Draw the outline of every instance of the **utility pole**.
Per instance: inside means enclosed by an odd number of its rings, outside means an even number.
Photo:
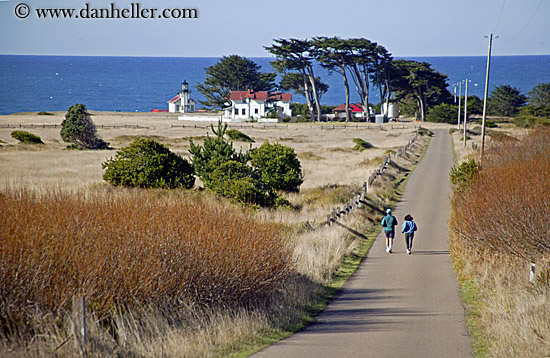
[[[461,122],[460,118],[461,110],[461,89],[462,81],[461,81],[457,84],[459,84],[459,94],[458,99],[459,97],[458,110],[457,128],[457,130],[460,130],[460,126]]]
[[[468,79],[466,79],[465,88],[465,95],[464,114],[464,135],[463,137],[464,147],[466,147],[466,142],[467,124],[467,102],[468,84]]]
[[[481,149],[480,162],[483,161],[485,141],[485,132],[486,116],[486,112],[488,92],[489,81],[490,67],[491,51],[493,36],[492,32],[489,37],[488,55],[487,59],[486,78],[485,82],[484,101],[483,107],[482,124],[482,130],[481,137],[482,135]]]

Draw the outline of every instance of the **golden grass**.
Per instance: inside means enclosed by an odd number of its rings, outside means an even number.
[[[343,220],[349,231],[337,226],[320,226],[334,207],[339,206],[357,194],[384,154],[407,143],[414,134],[412,122],[401,129],[327,130],[315,125],[290,125],[288,129],[238,128],[255,139],[257,147],[266,140],[292,146],[301,160],[306,177],[300,193],[287,195],[296,210],[262,210],[249,214],[201,191],[174,192],[113,189],[102,181],[101,164],[116,151],[68,151],[59,139],[59,129],[43,128],[32,130],[45,139],[45,149],[38,152],[21,149],[10,139],[8,130],[0,128],[0,139],[6,142],[0,150],[0,184],[2,195],[2,216],[11,215],[20,224],[2,225],[1,230],[12,232],[10,244],[1,247],[3,257],[9,258],[2,266],[2,292],[13,292],[6,296],[12,303],[1,332],[7,335],[19,318],[28,318],[31,325],[0,340],[0,354],[28,356],[55,354],[69,357],[81,353],[75,335],[78,318],[70,304],[72,297],[85,294],[88,298],[89,350],[91,356],[115,354],[123,356],[225,356],[244,349],[255,350],[267,332],[276,339],[301,326],[312,305],[316,304],[344,258],[356,249],[365,228],[378,223],[381,209],[396,197],[383,191],[391,182],[380,179],[367,199],[370,205]],[[182,125],[172,117],[153,114],[97,113],[92,117],[96,124],[137,124],[148,129],[99,129],[100,136],[117,148],[136,137],[155,137],[180,155],[188,156],[186,138],[200,138],[211,132],[209,128],[176,128],[171,125]],[[40,123],[61,123],[63,112],[51,117],[28,114],[3,116],[7,122]],[[378,148],[358,153],[352,150],[352,138],[360,136]],[[17,252],[25,252],[28,274],[22,276],[13,269]],[[421,152],[425,141],[414,147],[417,155]],[[411,167],[411,161],[405,157],[400,165]],[[307,232],[306,222],[320,229]],[[402,176],[392,168],[388,174]],[[27,238],[17,243],[16,237]],[[240,144],[245,151],[249,144]]]
[[[474,298],[477,330],[474,335],[480,341],[476,345],[481,346],[488,357],[542,357],[550,355],[550,322],[547,317],[550,307],[550,243],[548,235],[548,219],[550,211],[550,130],[541,130],[524,135],[521,141],[498,141],[488,152],[481,171],[472,185],[463,192],[455,193],[451,218],[451,254],[456,267],[463,280],[469,280],[477,286],[478,298]],[[530,261],[537,264],[537,276],[535,282],[529,282]]]
[[[130,307],[137,305],[170,306],[170,302],[183,301],[205,306],[228,305],[244,305],[263,299],[279,288],[293,271],[290,253],[276,225],[260,223],[233,209],[220,205],[212,206],[200,200],[186,198],[185,194],[174,197],[153,192],[137,190],[108,193],[89,193],[86,197],[58,192],[48,192],[39,196],[27,190],[4,190],[0,197],[0,215],[4,219],[0,229],[2,240],[0,244],[0,285],[3,299],[0,316],[16,322],[24,318],[29,305],[57,313],[66,308],[73,296],[87,296],[99,315],[107,313],[113,306]]]

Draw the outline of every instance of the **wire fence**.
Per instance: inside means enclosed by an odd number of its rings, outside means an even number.
[[[411,125],[401,124],[381,125],[383,124],[332,124],[310,125],[297,125],[301,128],[305,128],[327,130],[350,129],[361,130],[380,129],[378,130],[401,129],[411,128]],[[228,128],[233,129],[289,129],[289,124],[266,124],[258,123],[256,124],[228,124]],[[178,125],[172,124],[170,128],[193,128],[206,129],[210,128],[210,125],[204,124],[182,124]],[[413,124],[413,128],[416,128],[416,124]],[[296,124],[292,125],[296,127]]]
[[[396,151],[387,155],[381,164],[371,175],[363,185],[361,193],[359,193],[347,203],[343,206],[339,206],[333,209],[331,213],[327,215],[327,220],[319,226],[334,224],[332,223],[337,223],[338,219],[350,213],[359,208],[364,204],[366,204],[365,198],[367,193],[369,192],[369,188],[374,184],[377,179],[381,178],[394,160],[405,155],[414,145],[418,137],[421,127],[418,127],[412,139],[405,145]],[[311,230],[315,229],[307,222],[306,227]]]
[[[63,126],[60,124],[0,124],[0,128],[15,128],[13,129],[20,128],[60,128]],[[120,128],[137,129],[148,129],[150,127],[131,124],[117,125],[107,125],[97,124],[94,126],[98,129]]]

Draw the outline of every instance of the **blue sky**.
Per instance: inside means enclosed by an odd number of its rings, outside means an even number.
[[[293,1],[237,0],[53,0],[0,0],[0,54],[56,55],[215,57],[232,54],[250,57],[262,57],[270,55],[262,47],[271,45],[273,38],[305,38],[317,36],[363,37],[385,46],[395,57],[435,56],[486,56],[488,40],[484,36],[492,32],[500,37],[494,41],[493,55],[550,55],[550,0],[415,0],[297,0]],[[140,8],[175,9],[197,9],[199,18],[193,19],[60,19],[39,19],[36,14],[36,8],[75,8],[78,13],[88,1],[90,8],[108,8],[112,2],[118,9],[130,8],[132,3],[139,4]],[[16,9],[22,17],[30,10],[29,17],[21,19],[16,16]]]

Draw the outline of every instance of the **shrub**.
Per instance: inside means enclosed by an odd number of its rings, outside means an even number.
[[[242,132],[235,129],[230,129],[226,131],[226,133],[229,139],[235,141],[249,142],[254,143],[255,141],[247,135]]]
[[[81,104],[75,104],[69,108],[62,123],[61,138],[65,141],[87,149],[107,149],[109,144],[101,139],[97,134],[95,125],[86,109],[85,105]]]
[[[453,185],[455,185],[457,190],[462,190],[473,181],[480,168],[474,159],[469,160],[461,163],[458,167],[454,166],[451,168],[450,175],[450,180]]]
[[[374,147],[371,143],[367,142],[360,138],[354,138],[353,141],[355,144],[355,145],[353,149],[354,150],[363,152],[364,150],[374,148]]]
[[[250,154],[251,162],[252,166],[258,169],[261,174],[261,179],[266,185],[275,190],[280,190],[288,192],[298,192],[300,186],[303,182],[303,176],[300,161],[299,161],[293,148],[278,144],[271,144],[266,141],[263,145],[253,150]]]
[[[528,260],[535,260],[542,255],[550,255],[550,240],[548,236],[548,217],[550,217],[550,176],[550,129],[540,129],[531,133],[518,142],[506,141],[492,142],[483,163],[483,168],[475,177],[475,184],[457,193],[453,202],[452,230],[460,238],[481,249],[494,250]],[[473,171],[474,166],[471,162],[463,172],[467,174]]]
[[[524,128],[541,127],[546,127],[550,125],[550,119],[531,115],[519,115],[514,118],[514,124],[518,127]]]
[[[208,136],[204,141],[203,145],[197,145],[190,139],[190,152],[192,156],[192,161],[196,175],[200,177],[205,186],[209,188],[210,174],[222,164],[228,161],[237,161],[242,163],[246,163],[248,159],[248,154],[237,153],[231,144],[227,143],[223,138],[224,135],[227,129],[227,124],[223,124],[219,121],[217,131],[212,125],[211,127],[216,137],[212,137]]]
[[[521,107],[518,113],[520,115],[529,115],[539,117],[550,118],[550,107],[548,106],[542,106],[526,105],[528,106]]]
[[[53,115],[52,113],[44,111],[41,111],[36,114],[38,115]]]
[[[105,171],[103,178],[108,182],[114,185],[119,186],[165,188],[191,188],[194,184],[193,167],[188,161],[173,153],[165,146],[153,140],[141,139],[137,139],[132,143],[118,152],[115,157],[108,160],[101,165]]]
[[[13,131],[11,134],[12,137],[17,140],[23,143],[34,144],[43,144],[43,142],[40,137],[28,132],[24,131]]]
[[[426,120],[430,122],[447,123],[457,123],[457,115],[458,107],[450,104],[444,103],[445,104],[436,105],[432,107],[427,115]]]
[[[213,171],[210,177],[209,188],[217,194],[229,198],[231,201],[248,205],[273,206],[276,194],[260,180],[260,174],[245,164],[235,161],[229,161],[223,163]]]

